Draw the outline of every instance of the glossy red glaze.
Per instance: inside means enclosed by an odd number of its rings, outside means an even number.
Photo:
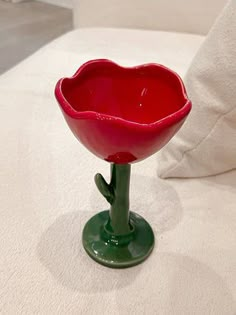
[[[55,95],[69,126],[76,137],[93,153],[104,160],[120,164],[137,162],[155,153],[167,143],[180,128],[191,109],[191,103],[187,96],[182,80],[176,73],[159,64],[148,64],[130,68],[122,67],[108,60],[100,59],[90,61],[81,66],[72,78],[60,78],[55,89]]]

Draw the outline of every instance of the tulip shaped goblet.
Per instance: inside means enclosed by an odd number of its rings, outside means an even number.
[[[106,199],[110,205],[110,209],[101,212],[93,216],[85,225],[82,237],[84,249],[96,261],[108,267],[121,268],[133,266],[145,260],[152,251],[154,244],[154,235],[152,229],[146,220],[129,209],[129,192],[131,164],[143,160],[160,150],[179,130],[191,109],[191,103],[187,96],[182,80],[175,72],[161,65],[152,63],[134,67],[122,67],[111,61],[103,59],[89,61],[80,67],[72,78],[63,78],[58,81],[55,90],[55,95],[67,123],[76,138],[89,150],[98,157],[110,163],[111,167],[111,179],[108,184],[100,173],[95,175],[95,182],[100,192]]]

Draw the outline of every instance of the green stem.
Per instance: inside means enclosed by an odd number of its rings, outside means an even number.
[[[129,234],[132,229],[129,222],[129,196],[130,176],[130,172],[131,168],[130,164],[111,164],[111,179],[110,184],[107,184],[105,180],[101,174],[96,174],[95,178],[95,182],[99,190],[111,205],[110,210],[110,218],[105,228],[111,233],[117,235],[122,235]]]

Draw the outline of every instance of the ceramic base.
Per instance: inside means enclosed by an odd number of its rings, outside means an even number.
[[[145,260],[150,254],[154,246],[154,235],[152,229],[146,220],[137,214],[130,211],[130,217],[131,231],[129,234],[120,236],[113,235],[106,231],[106,224],[109,219],[109,211],[107,210],[97,214],[90,219],[86,224],[83,231],[83,246],[90,257],[99,263],[108,267],[117,268],[124,268],[133,266],[138,264]]]

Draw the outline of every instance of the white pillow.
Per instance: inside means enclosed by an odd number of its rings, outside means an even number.
[[[187,73],[185,80],[187,92],[193,104],[192,112],[190,114],[181,130],[163,150],[159,155],[158,172],[160,177],[164,178],[171,177],[191,177],[206,176],[224,172],[236,168],[236,1],[232,0],[227,4],[222,13],[215,23],[193,61]]]

